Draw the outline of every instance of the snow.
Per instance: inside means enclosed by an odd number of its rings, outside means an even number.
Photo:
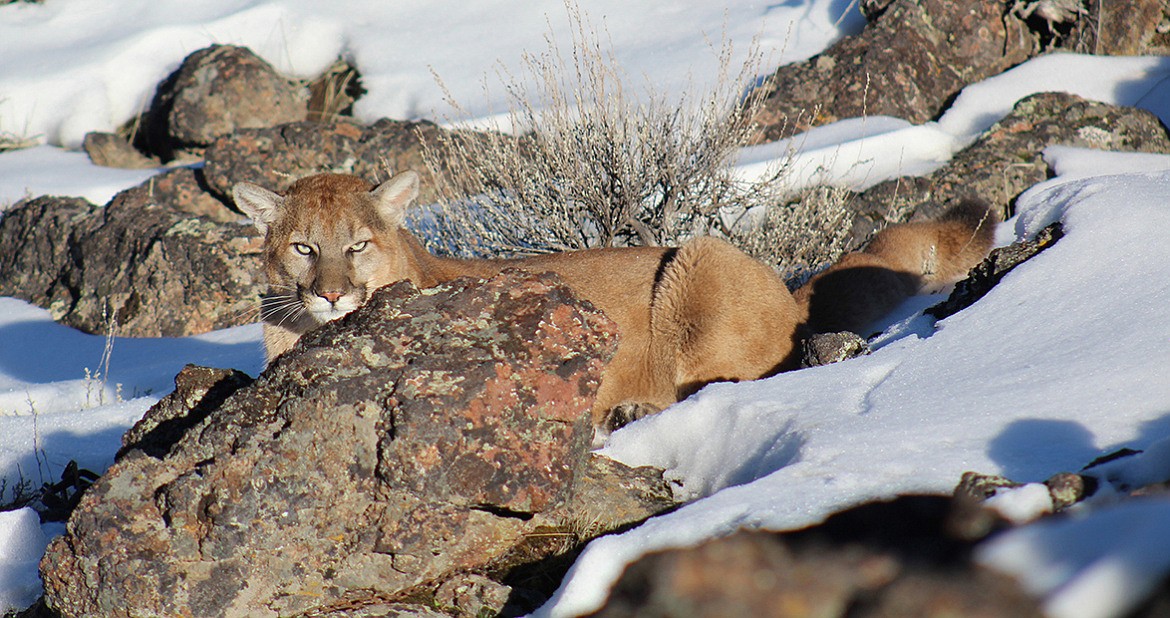
[[[433,0],[429,2],[378,2],[374,0],[218,0],[194,3],[183,0],[120,0],[97,5],[87,0],[50,0],[40,7],[17,3],[0,7],[0,129],[63,147],[77,147],[87,131],[111,131],[148,106],[157,84],[179,66],[185,55],[213,43],[245,45],[283,72],[306,79],[319,74],[336,59],[344,57],[359,66],[367,92],[354,109],[360,119],[433,117],[447,107],[431,73],[433,69],[474,116],[489,115],[494,106],[481,95],[485,76],[494,75],[496,61],[515,71],[522,54],[544,52],[544,36],[551,26],[557,41],[568,42],[569,26],[563,0]],[[843,16],[849,3],[832,0],[760,4],[743,0],[728,2],[629,3],[622,0],[591,0],[582,8],[606,34],[630,76],[652,75],[656,84],[671,91],[705,85],[698,79],[718,64],[714,50],[724,33],[740,45],[740,59],[754,37],[773,64],[804,58],[824,48],[844,31],[855,31],[864,24],[856,9]],[[498,98],[495,111],[504,111]]]
[[[1124,488],[1170,478],[1170,265],[1169,156],[1112,153],[1054,146],[1044,153],[1057,175],[1020,196],[1017,217],[999,226],[999,244],[1029,237],[1054,220],[1064,222],[1066,238],[1015,270],[973,307],[936,323],[920,311],[942,297],[914,298],[888,318],[870,356],[751,383],[711,385],[688,400],[613,434],[602,452],[631,465],[660,465],[689,504],[621,534],[599,538],[588,545],[541,616],[575,616],[597,608],[624,567],[650,551],[695,544],[745,527],[781,530],[807,526],[844,507],[908,492],[950,492],[965,470],[1002,475],[1029,485],[996,498],[1002,510],[1027,518],[1045,507],[1036,483],[1124,446],[1146,452],[1093,468],[1106,488],[1074,514],[1021,527],[982,546],[980,561],[1016,576],[1059,618],[1119,617],[1170,572],[1170,504],[1163,498],[1115,503]],[[560,0],[404,3],[353,0],[324,4],[302,0],[117,0],[98,5],[80,0],[0,5],[0,131],[40,140],[38,148],[0,153],[0,211],[29,194],[78,195],[98,204],[155,172],[96,168],[74,149],[87,131],[110,131],[143,109],[159,82],[189,53],[212,42],[247,45],[286,73],[309,78],[341,55],[358,64],[368,93],[356,106],[359,119],[441,117],[445,108],[432,68],[473,115],[488,117],[504,108],[504,97],[482,88],[501,66],[516,68],[524,52],[543,52],[546,32],[567,41],[567,20]],[[177,340],[90,336],[54,323],[47,312],[14,299],[0,299],[0,478],[9,483],[55,481],[68,460],[100,473],[110,464],[123,432],[173,386],[173,377],[185,363],[237,368],[255,375],[263,363],[259,329],[254,325]],[[820,181],[862,189],[887,178],[935,170],[1028,94],[1056,88],[1107,102],[1139,105],[1170,121],[1166,58],[1108,58],[1063,54],[1036,59],[965,90],[939,121],[916,125],[892,118],[850,119],[740,154],[738,172],[748,179],[784,162],[794,188]],[[754,36],[772,64],[811,56],[861,24],[855,8],[840,22],[847,1],[632,3],[596,0],[586,6],[591,20],[603,23],[618,60],[635,80],[641,75],[670,92],[702,88],[724,31],[742,52]],[[36,560],[61,525],[40,526],[31,510],[0,513],[0,612],[32,604],[37,592]]]
[[[156,174],[159,170],[128,170],[94,166],[84,152],[70,151],[57,147],[44,145],[5,153],[0,160],[0,172],[4,181],[0,186],[0,214],[21,199],[46,195],[76,196],[84,198],[95,204],[105,204],[125,188],[137,185]]]
[[[994,510],[1009,521],[1018,524],[1026,523],[1044,515],[1052,512],[1054,507],[1050,491],[1047,486],[1042,483],[1029,483],[1018,488],[1002,489],[986,501],[986,506]]]
[[[44,552],[48,542],[48,537],[42,529],[37,513],[31,509],[25,508],[16,511],[0,512],[0,546],[3,550],[0,560],[0,609],[21,608],[29,606],[41,595],[41,582],[37,573],[37,564]]]

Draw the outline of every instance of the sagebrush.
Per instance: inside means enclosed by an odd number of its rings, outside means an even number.
[[[790,194],[783,181],[785,169],[780,165],[760,179],[738,178],[732,166],[739,151],[758,131],[753,121],[765,89],[757,87],[763,61],[754,42],[743,64],[735,66],[735,49],[726,36],[716,50],[719,68],[714,87],[699,98],[688,92],[672,97],[658,90],[647,79],[636,89],[576,5],[568,4],[572,43],[566,59],[550,34],[546,52],[524,56],[519,78],[501,69],[508,105],[506,130],[487,131],[457,130],[440,132],[436,140],[424,143],[425,157],[441,197],[437,212],[424,212],[417,221],[433,250],[467,256],[504,255],[639,245],[676,245],[698,235],[724,237],[791,277],[834,259],[843,247],[850,223],[843,193],[827,193],[816,200]],[[447,92],[455,115],[452,125],[471,117]]]

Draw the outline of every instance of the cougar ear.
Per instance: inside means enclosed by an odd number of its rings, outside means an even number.
[[[418,196],[420,183],[419,176],[416,172],[407,170],[396,175],[376,188],[373,192],[379,214],[386,223],[399,227],[403,225],[407,208]]]
[[[279,195],[252,183],[241,182],[234,185],[232,191],[233,199],[238,208],[251,218],[254,225],[262,234],[266,234],[268,227],[274,220],[277,212],[283,205],[284,199]]]

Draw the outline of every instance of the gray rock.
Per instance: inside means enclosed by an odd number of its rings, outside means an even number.
[[[0,294],[22,298],[50,310],[56,320],[88,332],[104,334],[114,328],[127,336],[183,336],[248,323],[262,286],[258,278],[260,239],[253,227],[237,223],[241,218],[203,191],[194,170],[181,168],[156,176],[137,187],[121,192],[103,209],[80,200],[65,198],[40,198],[16,205],[0,221]]]
[[[866,4],[866,13],[873,19],[860,34],[848,37],[806,61],[783,66],[771,78],[763,108],[757,119],[764,127],[760,141],[769,141],[841,119],[880,115],[896,116],[918,124],[936,117],[954,95],[966,85],[1001,72],[1030,58],[1036,52],[1026,26],[1017,19],[1005,17],[1002,2],[935,0],[896,0]]]
[[[809,60],[780,67],[766,88],[764,108],[758,118],[764,126],[759,139],[766,142],[840,119],[889,114],[918,124],[938,117],[962,87],[998,74],[1033,57],[1057,49],[1102,55],[1164,55],[1170,51],[1169,18],[1164,0],[1140,0],[1120,4],[1074,0],[1062,3],[1069,8],[1058,20],[1051,19],[1054,2],[1045,2],[1042,9],[1036,0],[1012,0],[1006,3],[977,0],[863,0],[859,5],[869,22],[860,34],[847,37]]]
[[[802,368],[825,365],[865,355],[870,352],[868,344],[864,338],[854,332],[845,331],[832,333],[817,333],[802,341],[802,354],[800,364]]]
[[[307,117],[308,90],[304,85],[280,75],[271,65],[246,48],[228,45],[214,45],[195,52],[186,58],[176,73],[161,86],[151,112],[152,117],[165,122],[167,139],[173,148],[204,148],[220,137],[242,129],[267,127],[303,120]]]

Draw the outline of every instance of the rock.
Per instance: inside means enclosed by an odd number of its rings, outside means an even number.
[[[80,198],[44,196],[17,203],[0,217],[0,295],[18,297],[45,307],[50,307],[50,299],[57,296],[62,276],[74,263],[76,256],[70,249],[78,242],[74,237],[78,221],[88,220],[101,212],[99,208]]]
[[[1045,482],[1053,501],[1053,505],[1056,513],[1079,502],[1095,493],[1098,483],[1096,479],[1078,474],[1066,472],[1055,474]]]
[[[298,615],[403,615],[414,602],[434,609],[436,595],[467,608],[495,611],[504,589],[467,575],[476,572],[500,583],[530,554],[520,550],[547,529],[570,521],[577,471],[588,463],[589,413],[602,367],[616,348],[616,328],[600,312],[575,297],[555,276],[508,271],[485,282],[463,279],[421,292],[405,281],[383,288],[356,312],[307,334],[294,349],[278,358],[254,383],[235,389],[167,449],[129,449],[85,495],[62,536],[52,543],[41,565],[48,605],[65,616],[189,615],[208,616]],[[195,400],[214,378],[193,380],[192,385],[165,405]],[[146,418],[185,416],[151,411]]]
[[[1069,35],[1076,42],[1068,47],[1077,51],[1102,55],[1170,55],[1170,9],[1164,0],[1132,0],[1122,3],[1089,2],[1077,20],[1075,28]]]
[[[206,164],[204,170],[209,188],[220,196],[229,196],[234,183],[245,181],[280,190],[287,188],[298,178],[323,172],[356,174],[374,181],[387,179],[393,172],[408,169],[428,173],[422,157],[422,138],[434,143],[440,129],[431,122],[410,122],[382,119],[367,128],[344,118],[328,122],[299,122],[266,129],[243,130],[219,139],[205,152]],[[434,182],[424,182],[419,204],[434,201]]]
[[[186,432],[205,418],[213,410],[223,404],[227,397],[252,382],[250,377],[236,370],[211,368],[188,365],[175,376],[175,389],[151,408],[144,416],[129,429],[122,439],[122,446],[116,456],[117,460],[128,452],[136,449],[156,458],[162,459]]]
[[[1059,240],[1063,235],[1063,227],[1058,221],[1043,229],[1034,239],[1018,242],[1006,247],[994,249],[985,260],[974,268],[966,279],[959,282],[945,301],[929,308],[924,312],[938,319],[944,319],[972,305],[989,292],[1009,272],[1020,264],[1041,252]]]
[[[742,532],[689,549],[673,550],[648,556],[629,566],[613,590],[605,607],[595,615],[610,618],[630,616],[806,616],[866,618],[905,616],[1004,617],[1041,616],[1037,603],[1026,596],[1012,580],[972,565],[969,559],[972,541],[950,537],[946,527],[950,500],[942,497],[907,496],[888,502],[869,503],[832,516],[823,524],[801,531],[785,533]]]
[[[841,119],[880,115],[896,116],[917,124],[938,118],[961,88],[1000,73],[1042,53],[1057,49],[1102,55],[1170,54],[1170,16],[1163,0],[1139,0],[1125,4],[1071,0],[1058,20],[1052,8],[1059,3],[1035,0],[999,2],[936,0],[864,0],[859,6],[869,22],[861,34],[849,36],[809,60],[780,67],[766,88],[766,99],[757,120],[764,125],[759,141],[770,141]]]
[[[832,333],[817,333],[802,341],[802,352],[800,367],[804,368],[830,364],[868,354],[870,350],[867,341],[857,334],[847,331]]]
[[[878,115],[896,116],[918,124],[935,118],[956,93],[966,85],[997,74],[1030,58],[1036,52],[1027,28],[1019,19],[1004,15],[1004,4],[994,2],[937,0],[898,0],[867,3],[866,13],[874,20],[858,35],[848,37],[806,61],[783,66],[772,76],[758,121],[764,126],[760,141],[770,141],[837,120]]]
[[[49,309],[55,319],[86,332],[104,334],[116,328],[119,334],[131,336],[185,336],[248,322],[263,286],[257,277],[261,240],[251,226],[239,224],[240,218],[202,190],[194,170],[178,168],[118,194],[104,209],[92,206],[80,199],[40,198],[18,204],[0,220],[0,294],[19,297]],[[197,216],[184,211],[201,209],[212,216]]]
[[[161,166],[161,162],[155,157],[148,157],[137,150],[127,140],[116,134],[99,132],[91,132],[86,134],[83,140],[82,147],[94,164],[99,166],[128,169],[147,169]]]
[[[510,588],[481,575],[473,574],[461,574],[441,584],[436,591],[435,600],[438,607],[448,608],[457,616],[477,617],[486,614],[497,615],[507,603],[511,592]]]
[[[1002,209],[1006,219],[1017,196],[1031,186],[1048,178],[1049,170],[1042,156],[1043,149],[1054,144],[1116,151],[1170,153],[1170,135],[1157,117],[1146,110],[1097,102],[1064,93],[1042,93],[1020,100],[1011,112],[939,170],[923,178],[898,178],[881,183],[856,196],[849,204],[858,214],[854,224],[854,236],[859,242],[881,226],[890,213],[914,213],[913,219],[932,219],[963,199],[975,195]]]
[[[184,150],[199,152],[220,137],[244,129],[270,127],[284,123],[300,121],[306,119],[309,93],[304,85],[280,75],[270,64],[246,48],[229,45],[214,45],[194,52],[187,57],[177,71],[160,85],[140,133],[139,147],[168,161]]]

